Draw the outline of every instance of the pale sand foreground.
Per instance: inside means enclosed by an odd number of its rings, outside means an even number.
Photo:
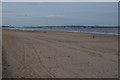
[[[0,80],[2,77],[2,29],[0,27]]]
[[[94,34],[95,36],[94,40],[93,38],[93,34],[78,33],[68,32],[47,31],[23,31],[7,30],[3,30],[3,77],[16,78],[16,77],[25,78],[107,78],[117,78],[118,76],[118,38],[117,36],[109,35],[102,35]]]

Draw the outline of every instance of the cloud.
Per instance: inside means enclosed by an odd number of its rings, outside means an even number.
[[[46,18],[68,18],[66,16],[58,15],[50,15],[46,16]]]
[[[12,13],[12,11],[4,10],[3,9],[2,13]]]
[[[61,21],[61,20],[65,21],[66,20],[71,21],[69,20],[74,20],[74,18],[69,16],[63,15],[48,15],[40,18],[43,18],[41,19],[52,20],[56,20]]]

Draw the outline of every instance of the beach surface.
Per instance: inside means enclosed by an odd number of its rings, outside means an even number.
[[[89,33],[70,32],[52,31],[29,31],[9,30],[3,30],[2,34],[3,38],[2,41],[3,47],[2,45],[3,53],[3,78],[117,78],[118,76],[118,36],[116,35],[95,34]]]
[[[0,27],[0,79],[2,79],[2,29]]]

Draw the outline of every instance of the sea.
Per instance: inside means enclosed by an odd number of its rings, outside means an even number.
[[[22,30],[45,30],[58,31],[72,32],[77,32],[88,33],[92,33],[105,34],[119,35],[120,35],[119,29],[120,29],[119,27],[100,27],[96,28],[98,27],[92,28],[94,27],[87,27],[89,28],[85,27],[56,27],[58,26],[54,27],[50,26],[51,27],[47,26],[48,27],[42,26],[44,27],[40,26],[42,27],[7,27],[7,29],[11,29]]]

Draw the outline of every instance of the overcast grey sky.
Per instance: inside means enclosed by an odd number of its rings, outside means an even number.
[[[116,2],[49,2],[35,2],[37,3],[29,2],[3,2],[2,6],[3,10],[2,12],[3,14],[3,25],[23,26],[29,26],[46,25],[118,25],[118,3]]]

